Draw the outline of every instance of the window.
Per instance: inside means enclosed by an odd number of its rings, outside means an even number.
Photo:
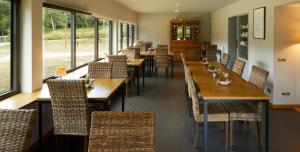
[[[16,33],[17,25],[16,15],[18,10],[18,1],[16,0],[0,0],[0,78],[1,76],[0,83],[0,98],[4,98],[17,93],[19,91],[18,78],[18,63],[17,38],[18,34]]]
[[[124,24],[123,22],[122,29],[122,49],[126,49],[128,46],[128,24]]]
[[[134,25],[129,25],[129,46],[132,46],[134,44],[134,40],[135,30]]]
[[[99,58],[103,58],[107,56],[105,55],[108,55],[110,51],[110,35],[111,37],[110,30],[111,21],[103,19],[99,19],[98,22],[98,37],[99,35],[98,44],[98,56]]]
[[[77,13],[76,16],[76,24],[75,22],[76,28],[76,66],[79,66],[95,60],[95,21],[94,17],[88,15]]]
[[[71,13],[66,11],[43,7],[43,59],[44,65],[43,63],[44,71],[44,78],[47,78],[52,76],[56,74],[55,73],[56,68],[62,66],[69,70],[70,68],[71,70]]]
[[[117,43],[118,50],[121,50],[122,48],[122,38],[121,40],[122,34],[122,23],[118,23],[118,30],[117,28],[118,34],[117,33],[118,36],[118,40],[117,38],[118,44]]]

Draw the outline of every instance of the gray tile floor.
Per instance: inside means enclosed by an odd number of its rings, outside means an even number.
[[[179,63],[175,65],[175,66],[173,79],[166,79],[163,71],[161,71],[158,77],[146,77],[145,86],[141,86],[140,96],[127,97],[125,107],[126,111],[150,111],[156,113],[156,135],[155,144],[157,152],[191,152],[202,151],[201,144],[200,148],[196,149],[193,146],[193,138],[192,125],[193,119],[188,116],[188,111],[184,91],[184,77],[183,70]],[[270,152],[300,152],[300,114],[290,109],[284,110],[270,110]],[[209,152],[259,152],[257,144],[257,136],[255,124],[251,124],[248,128],[236,122],[234,131],[235,141],[234,147],[229,150],[224,148],[224,134],[219,131],[218,124],[212,123],[214,124],[209,124]],[[111,104],[113,105],[112,110],[117,111],[121,110],[121,105],[118,99]],[[199,145],[201,142],[201,135],[199,138]]]

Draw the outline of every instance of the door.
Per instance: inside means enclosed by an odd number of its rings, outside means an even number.
[[[237,17],[230,17],[228,20],[228,52],[230,56],[230,59],[228,65],[231,69],[232,68],[237,57],[237,41],[238,43],[237,36],[237,29],[238,31],[237,22]]]

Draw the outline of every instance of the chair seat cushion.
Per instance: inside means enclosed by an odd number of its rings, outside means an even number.
[[[258,112],[258,110],[257,106],[254,105],[249,103],[223,103],[226,109],[229,113],[230,120],[237,121],[259,121],[261,118]]]
[[[229,115],[225,108],[224,107],[221,103],[212,103],[208,104],[208,121],[214,122],[218,122],[229,121]],[[199,122],[203,122],[204,120],[204,108],[203,104],[199,104],[199,113],[195,117],[195,121]]]

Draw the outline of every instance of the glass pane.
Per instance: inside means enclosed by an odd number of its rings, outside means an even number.
[[[128,31],[127,30],[128,24],[124,24],[124,22],[122,27],[123,29],[122,33],[123,31],[122,36],[122,49],[126,49],[128,46],[128,34],[127,36]]]
[[[71,13],[66,11],[58,10],[44,7],[43,10],[43,62],[44,72],[43,77],[45,78],[56,75],[55,74],[56,68],[62,66],[66,68],[66,69],[70,69],[71,67]]]
[[[132,30],[133,30],[132,26],[133,28],[133,25],[129,25],[129,32],[128,30],[129,34],[129,46],[132,46],[133,45],[132,40],[133,42],[133,34],[132,36],[133,32]]]
[[[0,94],[4,93],[11,90],[11,68],[10,70],[11,62],[11,58],[10,60],[11,52],[11,45],[10,41],[11,35],[11,21],[12,23],[11,16],[11,1],[7,0],[0,0],[0,79]]]
[[[99,34],[99,47],[98,51],[99,50],[98,54],[99,58],[105,58],[103,57],[107,57],[105,56],[109,54],[109,35],[110,37],[109,32],[110,32],[109,29],[109,20],[99,19],[99,26],[98,30]]]
[[[121,47],[121,31],[122,23],[118,23],[118,50],[119,50],[123,49]]]
[[[94,21],[95,21],[93,17],[88,15],[80,14],[76,14],[76,66],[79,66],[84,64],[95,60],[95,34]]]

